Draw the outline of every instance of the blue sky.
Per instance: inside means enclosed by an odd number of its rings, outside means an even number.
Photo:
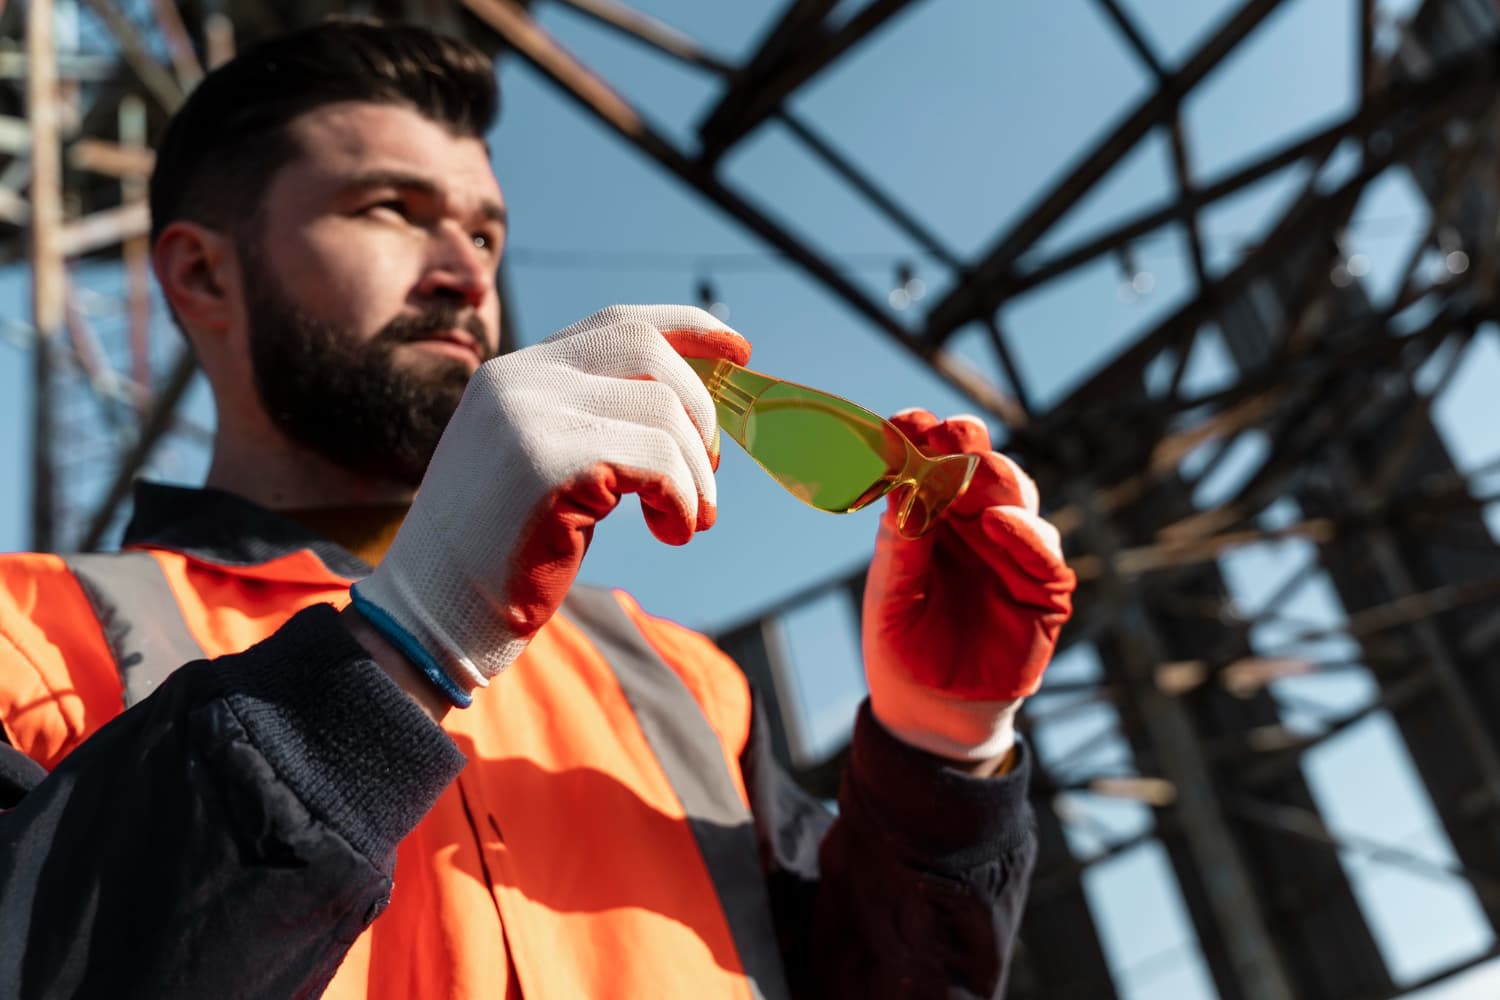
[[[708,204],[597,127],[527,68],[512,60],[501,72],[506,110],[491,143],[512,214],[510,277],[522,339],[527,343],[613,302],[694,301],[705,279],[756,347],[754,367],[839,392],[883,412],[920,404],[946,415],[972,407]],[[990,0],[924,0],[800,94],[792,106],[964,256],[981,252],[1096,135],[1149,92],[1151,81],[1091,2],[995,3]],[[655,543],[630,505],[600,527],[583,578],[629,588],[652,610],[700,627],[723,626],[868,558],[875,512],[836,518],[800,507],[731,446],[720,473],[720,525],[680,550]],[[1213,178],[1278,141],[1349,112],[1355,92],[1355,2],[1290,0],[1185,105],[1190,157],[1197,176]],[[1043,404],[1059,397],[1192,292],[1183,233],[1167,230],[1135,248],[1153,290],[1124,302],[1118,265],[1108,258],[1007,304],[1002,316],[1030,390]],[[726,159],[727,178],[884,300],[898,260],[910,261],[929,286],[928,297],[900,317],[910,321],[947,286],[943,271],[824,172],[779,125],[766,125]],[[1190,998],[1214,996],[1161,850],[1152,841],[1090,870],[1086,886],[1123,996]],[[1306,774],[1330,827],[1451,865],[1451,851],[1385,715],[1378,713],[1308,756]],[[1493,943],[1468,887],[1453,878],[1420,877],[1352,853],[1344,861],[1394,974],[1408,983]],[[568,11],[545,5],[542,23],[672,137],[686,144],[719,91],[717,81],[633,46]],[[829,599],[804,608],[786,623],[807,746],[816,751],[839,741],[863,686],[849,608]],[[1039,245],[1052,251],[1172,196],[1169,145],[1153,134]],[[1438,401],[1435,415],[1460,461],[1471,466],[1500,456],[1490,388],[1500,376],[1500,336],[1476,339],[1459,376]],[[24,548],[29,363],[23,349],[0,340],[0,530],[0,549]],[[1395,174],[1373,185],[1351,228],[1351,246],[1371,259],[1371,292],[1388,295],[1391,273],[1426,216],[1409,183]],[[744,57],[779,10],[778,1],[706,4],[682,0],[641,0],[637,5],[734,61]],[[1271,222],[1302,174],[1288,170],[1214,208],[1204,219],[1211,268],[1222,270]],[[1084,769],[1126,759],[1111,709],[1094,704],[1038,732],[1043,757]],[[1234,3],[1124,2],[1169,67],[1189,52]],[[1279,683],[1292,722],[1309,727],[1370,701],[1375,688],[1360,671]],[[1309,550],[1286,543],[1243,550],[1221,562],[1240,602],[1253,609]],[[1081,853],[1150,825],[1142,806],[1080,796],[1066,803]],[[1298,618],[1335,626],[1343,616],[1327,584],[1315,577],[1293,603]],[[1210,340],[1195,356],[1187,377],[1206,389],[1225,378],[1229,366]],[[24,320],[27,300],[22,274],[0,272],[0,319]],[[1421,993],[1430,1000],[1500,993],[1484,971]],[[1254,440],[1204,487],[1202,502],[1232,488],[1254,460]],[[157,475],[189,483],[202,473],[202,452],[187,448],[165,460]],[[1082,647],[1053,666],[1054,679],[1083,679],[1099,669]],[[977,330],[962,331],[954,346],[981,370],[998,379]],[[92,273],[81,280],[101,293],[98,325],[107,332],[112,275]],[[1288,639],[1266,628],[1254,636],[1259,649],[1280,648]],[[190,410],[206,425],[213,417],[200,392]],[[1039,697],[1035,708],[1056,708],[1071,696]],[[1401,16],[1412,3],[1381,3],[1382,11]],[[160,318],[162,354],[173,341]]]

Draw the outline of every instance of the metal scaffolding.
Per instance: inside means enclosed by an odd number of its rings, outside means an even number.
[[[418,20],[466,35],[499,58],[523,60],[605,127],[728,216],[884,337],[992,415],[1042,487],[1082,585],[1064,646],[1095,652],[1099,677],[1044,687],[1048,698],[1110,707],[1130,758],[1098,769],[1047,760],[1034,781],[1042,852],[1012,984],[1016,997],[1111,997],[1118,989],[1083,888],[1087,870],[1149,840],[1163,847],[1213,984],[1223,998],[1385,998],[1500,956],[1489,947],[1415,984],[1395,981],[1340,859],[1353,854],[1470,883],[1492,928],[1500,930],[1500,683],[1488,669],[1500,640],[1500,548],[1483,521],[1500,464],[1462,469],[1433,425],[1432,406],[1475,338],[1496,338],[1500,13],[1487,0],[1425,0],[1387,56],[1377,51],[1374,0],[1356,0],[1361,100],[1344,119],[1277,142],[1217,177],[1195,170],[1182,108],[1198,86],[1275,15],[1283,0],[1244,0],[1172,66],[1156,51],[1122,0],[1093,0],[1126,49],[1155,83],[1149,94],[1078,154],[1030,206],[973,257],[958,252],[792,106],[797,93],[915,4],[915,0],[789,0],[752,53],[738,64],[616,0],[551,0],[719,83],[721,93],[687,147],[559,45],[516,0],[391,0],[387,2],[32,0],[0,9],[0,39],[25,36],[26,46],[0,46],[0,262],[30,261],[34,312],[21,334],[34,354],[33,540],[38,549],[96,547],[117,520],[130,483],[153,455],[204,450],[208,434],[182,408],[194,369],[179,344],[151,337],[144,194],[152,135],[197,79],[241,43],[345,10]],[[1043,408],[1022,378],[1004,318],[1014,299],[1174,229],[1185,233],[1194,287],[1186,301],[1060,400]],[[724,157],[771,122],[951,277],[946,294],[917,315],[896,313],[726,175]],[[1302,772],[1305,755],[1377,711],[1390,714],[1457,856],[1448,866],[1328,830]],[[802,757],[782,620],[812,600],[860,600],[857,575],[832,579],[725,630],[719,637],[771,703],[776,750],[811,789],[832,791],[843,759]],[[1432,210],[1392,299],[1375,305],[1340,238],[1363,194],[1389,171],[1405,171]],[[1063,218],[1150,136],[1168,140],[1175,190],[1172,200],[1061,249],[1042,249]],[[1294,166],[1308,179],[1273,227],[1226,270],[1209,265],[1201,218],[1216,205]],[[1288,672],[1368,670],[1379,696],[1311,734],[1290,725],[1273,685]],[[1255,610],[1235,599],[1220,567],[1227,554],[1295,539],[1317,552]],[[1119,797],[1151,807],[1152,829],[1084,853],[1069,836],[1078,796]],[[1296,632],[1293,608],[1313,579],[1327,580],[1345,612],[1339,628]],[[1199,489],[1250,438],[1268,443],[1233,494],[1203,505]],[[1298,642],[1339,639],[1354,653],[1321,661],[1268,648],[1257,635],[1289,624]],[[1196,351],[1222,350],[1234,369],[1222,387],[1196,392],[1185,376]],[[1001,380],[992,383],[953,351],[954,335],[977,324]],[[90,303],[69,269],[117,268],[119,303]],[[114,58],[83,54],[53,30],[55,13],[72,28],[108,34]],[[1037,702],[1024,722],[1034,737],[1065,713]]]

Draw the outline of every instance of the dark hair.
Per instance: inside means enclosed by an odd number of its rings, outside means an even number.
[[[230,229],[252,220],[273,174],[298,154],[285,128],[297,116],[327,104],[350,101],[408,106],[463,136],[482,137],[494,122],[500,100],[492,61],[472,44],[416,26],[342,17],[274,38],[247,49],[205,77],[171,119],[159,145],[150,184],[151,239],[153,243],[170,222],[186,218],[219,229]]]

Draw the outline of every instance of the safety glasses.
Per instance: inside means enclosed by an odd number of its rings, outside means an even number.
[[[966,489],[979,462],[978,455],[966,454],[931,457],[920,451],[896,426],[876,414],[835,395],[758,373],[724,360],[688,359],[716,402],[718,425],[788,492],[816,509],[836,513],[856,512],[893,491],[905,491],[897,511],[897,529],[903,537],[917,538],[933,527],[951,503]]]

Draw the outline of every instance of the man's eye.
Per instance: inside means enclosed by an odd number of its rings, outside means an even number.
[[[404,218],[408,216],[409,212],[405,203],[397,199],[390,199],[383,201],[377,202],[367,206],[366,211],[383,210],[393,212]]]
[[[482,232],[473,233],[472,239],[473,245],[477,248],[489,252],[493,252],[498,245],[498,240],[490,234]]]

